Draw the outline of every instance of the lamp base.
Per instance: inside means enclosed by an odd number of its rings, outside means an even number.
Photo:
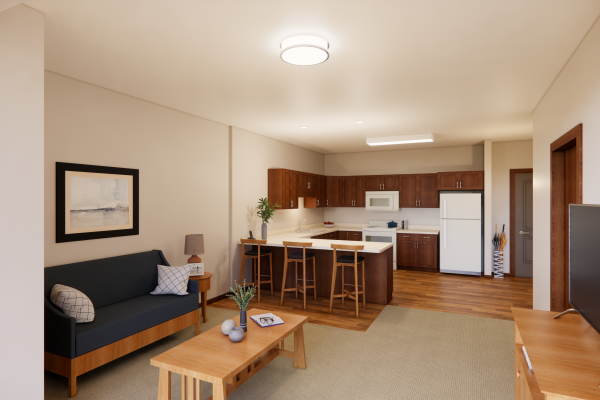
[[[196,255],[193,255],[187,260],[188,264],[197,263],[202,263],[202,262],[201,258]]]

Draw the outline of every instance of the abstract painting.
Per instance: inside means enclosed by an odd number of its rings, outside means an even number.
[[[138,208],[139,202],[138,196],[139,190],[139,170],[121,168],[62,163],[56,163],[57,226],[56,237],[56,243],[105,238],[139,234]]]

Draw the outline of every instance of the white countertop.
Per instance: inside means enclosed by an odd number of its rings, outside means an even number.
[[[437,235],[439,234],[439,230],[414,229],[410,228],[408,229],[404,229],[398,228],[397,231],[398,233],[415,234],[424,234]]]

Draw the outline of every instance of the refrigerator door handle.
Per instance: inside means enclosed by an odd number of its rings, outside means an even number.
[[[446,203],[447,205],[446,200],[448,200],[444,198],[443,202],[444,218],[448,217],[446,215]]]
[[[448,221],[444,220],[444,225],[443,238],[443,242],[444,248],[447,248],[446,237],[447,237],[446,226],[447,222]]]

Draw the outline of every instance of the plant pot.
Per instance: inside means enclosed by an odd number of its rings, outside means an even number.
[[[247,332],[247,323],[246,314],[246,310],[241,310],[240,313],[240,328],[241,328],[245,331],[243,332]]]
[[[266,238],[267,240],[267,224],[263,222],[262,226],[261,227],[261,239],[265,240]]]

